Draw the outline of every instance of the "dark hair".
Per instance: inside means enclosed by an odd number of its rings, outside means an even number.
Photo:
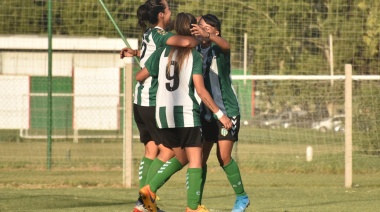
[[[201,17],[201,19],[203,19],[206,23],[215,28],[219,31],[219,35],[220,37],[222,33],[221,30],[221,24],[220,20],[214,15],[212,14],[206,14]]]
[[[190,29],[192,28],[192,24],[197,24],[197,20],[196,19],[193,15],[189,13],[185,13],[181,12],[176,17],[174,24],[174,28],[176,32],[178,35],[187,36],[192,36]],[[171,71],[170,70],[170,66],[174,52],[177,52],[176,59],[178,66],[178,70],[181,70],[183,63],[188,56],[191,52],[193,48],[184,47],[180,47],[172,46],[169,55],[168,59],[167,72]]]
[[[138,24],[142,29],[144,32],[147,27],[147,26],[146,22],[150,22],[148,23],[153,25],[158,23],[158,15],[160,12],[164,12],[165,8],[165,4],[162,4],[162,0],[148,0],[142,5],[140,5],[137,11]]]
[[[189,13],[184,13],[182,12],[178,14],[174,22],[174,28],[177,34],[180,35],[188,36],[192,36],[190,29],[192,28],[191,24],[195,24],[197,23],[196,19],[193,15]]]

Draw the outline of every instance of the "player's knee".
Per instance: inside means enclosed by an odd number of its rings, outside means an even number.
[[[230,163],[231,159],[232,159],[231,156],[220,156],[222,157],[218,157],[218,161],[221,167],[223,167]]]

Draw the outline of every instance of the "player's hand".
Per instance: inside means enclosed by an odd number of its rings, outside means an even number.
[[[120,52],[120,59],[123,59],[125,57],[131,57],[136,56],[136,54],[137,50],[134,50],[128,47],[123,48]]]
[[[209,39],[207,38],[209,35],[209,33],[204,29],[198,25],[196,24],[192,24],[191,32],[193,36],[200,37],[202,37],[204,39]]]
[[[232,125],[232,121],[225,115],[223,115],[219,120],[227,130],[231,129]]]

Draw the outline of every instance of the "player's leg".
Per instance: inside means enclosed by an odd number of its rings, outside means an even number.
[[[170,178],[172,176],[177,172],[181,170],[186,164],[184,161],[185,165],[181,165],[183,164],[175,157],[165,163],[160,169],[154,177],[150,180],[149,184],[152,191],[153,192],[157,192],[157,190],[163,186]]]
[[[201,199],[202,201],[204,188],[206,182],[207,174],[207,162],[209,158],[210,154],[211,151],[215,142],[217,142],[218,136],[218,126],[215,121],[211,122],[205,120],[205,119],[201,118],[202,128],[203,145],[202,150],[202,174],[201,195]]]
[[[230,118],[236,120],[232,122],[237,124],[231,128],[227,133],[220,133],[218,137],[217,149],[216,154],[217,152],[217,157],[220,164],[227,176],[229,182],[230,182],[231,186],[235,192],[236,198],[235,204],[232,211],[235,212],[243,212],[248,206],[250,202],[249,201],[247,194],[246,194],[238,165],[232,157],[232,151],[234,143],[238,141],[238,134],[240,127],[240,116]],[[222,126],[219,124],[220,132],[223,132]]]
[[[181,162],[175,158],[176,157],[172,158],[163,165],[157,173],[150,181],[147,185],[140,189],[139,193],[142,198],[144,206],[152,211],[160,211],[159,207],[158,209],[155,199],[157,198],[156,193],[160,187],[161,188],[170,178],[170,177],[180,170],[188,163],[184,161],[185,165],[182,165]]]
[[[202,164],[204,165],[207,163],[209,156],[215,142],[216,143],[218,141],[218,137],[219,131],[218,125],[216,121],[206,121],[205,119],[201,118],[202,130],[203,144],[202,151],[202,155],[203,159],[202,160]]]
[[[243,212],[248,206],[250,202],[246,193],[244,187],[240,172],[239,166],[231,156],[233,146],[234,142],[229,140],[222,140],[218,141],[217,150],[217,154],[218,160],[223,169],[226,174],[227,178],[231,185],[235,193],[236,197],[235,204],[232,211],[235,212]]]
[[[134,116],[136,124],[138,128],[140,136],[140,141],[144,144],[144,148],[145,150],[144,155],[140,162],[139,171],[139,184],[141,189],[144,185],[146,185],[146,178],[151,165],[153,161],[157,156],[159,150],[151,135],[149,131],[149,128],[146,121],[145,120],[147,117],[143,114],[147,113],[147,107],[144,107],[134,104],[133,107]]]
[[[201,190],[200,198],[202,201],[203,195],[203,193],[207,177],[207,172],[208,170],[207,163],[209,156],[214,144],[213,142],[204,142],[202,148],[202,173]]]
[[[172,158],[174,157],[174,153],[172,149],[166,147],[161,144],[157,147],[159,148],[159,152],[158,156],[154,159],[150,167],[146,180],[146,184],[149,184],[151,181],[159,171],[160,169],[165,168],[162,166]]]
[[[161,166],[156,172],[152,178],[149,182],[150,187],[155,193],[163,184],[169,180],[171,176],[183,168],[188,162],[186,155],[182,152],[177,152],[177,158],[172,156],[176,154],[175,150],[178,151],[178,147],[181,150],[176,129],[161,129],[160,132],[162,138],[160,148],[161,151],[158,157],[161,160],[169,160]]]
[[[195,210],[196,210],[201,203],[201,199],[200,192],[201,194],[202,174],[202,150],[201,146],[197,147],[189,147],[185,148],[189,161],[186,177],[187,193],[187,204],[190,209]]]
[[[146,111],[152,111],[152,108],[144,107],[134,104],[133,106],[133,110],[136,124],[139,130],[140,136],[140,140],[144,145],[144,155],[140,161],[139,170],[139,185],[140,189],[146,185],[149,171],[154,160],[157,157],[159,150],[149,131],[149,127],[147,124],[147,120],[145,120],[150,118],[145,114],[151,114]],[[133,212],[142,212],[146,211],[143,205],[143,201],[139,195],[138,201],[137,199]],[[154,117],[154,112],[153,115]]]
[[[214,143],[215,142],[210,141],[206,141],[203,143],[202,152],[202,164],[205,165],[206,165],[210,155],[210,153],[213,147]]]
[[[181,137],[182,143],[181,142],[182,151],[185,150],[185,154],[181,153],[181,154],[186,156],[188,160],[188,167],[186,175],[187,200],[187,206],[186,211],[207,211],[204,206],[201,206],[201,195],[202,173],[202,145],[201,132],[199,127],[193,127],[189,128],[182,128],[179,132]],[[176,158],[178,154],[176,151]]]
[[[139,185],[141,189],[144,185],[146,185],[146,181],[149,170],[151,166],[151,165],[156,157],[158,152],[158,149],[154,141],[148,141],[144,146],[145,152],[143,157],[140,162],[139,169]]]
[[[156,145],[158,148],[158,156],[156,153],[156,157],[152,162],[147,175],[146,178],[145,185],[149,184],[150,181],[156,176],[158,172],[168,160],[174,157],[174,153],[171,148],[167,147],[162,144],[163,143],[162,138],[163,137],[161,129],[158,128],[154,120],[155,120],[155,107],[140,107],[145,111],[141,112],[144,113],[141,115],[147,129],[148,129],[149,133],[149,134],[154,141]],[[163,186],[163,183],[160,183],[159,186]],[[170,176],[164,181],[166,182],[170,177]],[[173,172],[175,173],[177,170]],[[156,190],[153,191],[156,192]],[[160,211],[160,209],[157,210]]]
[[[143,200],[145,207],[152,211],[157,211],[157,206],[155,201],[156,195],[157,190],[175,173],[183,168],[183,166],[187,164],[186,154],[176,153],[179,154],[179,158],[172,158],[164,164],[163,164],[159,170],[150,181],[147,185],[140,189],[139,193]],[[162,144],[168,148],[172,150],[179,146],[178,142],[178,138],[176,134],[176,129],[161,129],[162,139]],[[185,157],[185,160],[181,159]],[[173,153],[175,154],[175,150]]]
[[[244,195],[246,194],[244,190],[243,183],[242,183],[240,171],[238,166],[231,156],[232,151],[234,142],[230,140],[222,140],[218,141],[216,154],[220,165],[223,169],[226,174],[229,181],[237,197],[238,196]]]

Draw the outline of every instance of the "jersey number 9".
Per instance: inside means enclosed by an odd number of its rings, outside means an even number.
[[[171,61],[171,63],[170,70],[166,72],[166,77],[169,82],[166,83],[166,89],[169,91],[175,91],[179,86],[179,70],[178,63],[175,61]]]

